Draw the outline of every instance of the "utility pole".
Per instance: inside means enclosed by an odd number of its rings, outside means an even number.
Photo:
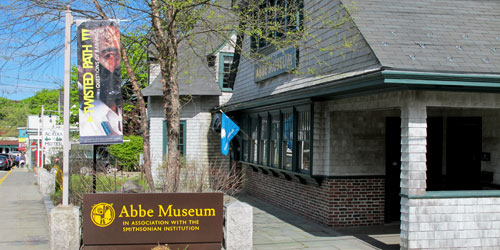
[[[70,66],[71,42],[71,28],[73,21],[73,15],[68,4],[65,14],[65,43],[64,66],[64,111],[63,138],[63,186],[62,203],[65,207],[69,204],[68,200],[69,188],[69,151],[71,146],[69,138],[70,128],[70,123],[69,119],[70,113]]]
[[[39,121],[37,128],[37,138],[36,155],[36,167],[40,167],[40,135],[41,119],[41,115]]]
[[[41,109],[41,140],[40,163],[40,168],[43,168],[44,164],[44,129],[44,107],[42,104]]]

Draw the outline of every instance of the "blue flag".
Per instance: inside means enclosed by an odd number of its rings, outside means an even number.
[[[221,153],[225,155],[227,155],[229,151],[229,144],[233,137],[239,132],[240,128],[224,113],[222,113],[221,135]]]

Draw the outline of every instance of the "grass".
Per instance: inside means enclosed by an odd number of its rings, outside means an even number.
[[[96,177],[96,193],[121,193],[121,189],[124,183],[129,180],[136,182],[140,185],[146,190],[148,186],[146,180],[138,173],[133,172],[129,173],[119,173],[115,175],[106,174],[102,173],[98,173]],[[73,174],[70,181],[70,201],[75,205],[80,205],[83,201],[83,194],[89,193],[93,193],[93,176],[89,175],[85,175]],[[60,204],[62,197],[62,191],[59,187],[59,183],[56,191],[51,197],[54,204]]]

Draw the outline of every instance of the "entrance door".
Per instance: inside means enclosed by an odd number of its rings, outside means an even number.
[[[447,122],[446,165],[446,176],[448,189],[453,190],[480,190],[480,179],[481,163],[480,159],[482,148],[482,121],[481,117],[448,117]]]
[[[401,119],[398,117],[386,117],[386,185],[385,192],[386,190],[385,199],[385,222],[400,221],[400,195],[401,151]]]

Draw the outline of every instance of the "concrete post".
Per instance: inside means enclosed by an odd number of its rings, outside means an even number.
[[[401,249],[408,249],[410,244],[411,235],[413,229],[411,220],[416,216],[410,214],[414,212],[412,206],[412,200],[407,196],[416,195],[423,195],[426,191],[426,160],[427,128],[427,113],[425,103],[421,102],[410,97],[407,104],[402,107],[401,112],[401,180],[400,186],[402,195],[401,204]]]
[[[252,207],[246,203],[238,202],[233,202],[225,207],[225,227],[224,229],[225,247],[226,250],[251,250],[253,247],[253,216]]]
[[[43,168],[39,168],[38,171],[38,179],[40,191],[43,196],[49,196],[55,192],[55,174],[53,173],[48,172],[47,170]]]
[[[80,212],[78,207],[70,206],[59,205],[51,210],[49,218],[50,236],[50,246],[51,250],[75,250],[80,249]]]

